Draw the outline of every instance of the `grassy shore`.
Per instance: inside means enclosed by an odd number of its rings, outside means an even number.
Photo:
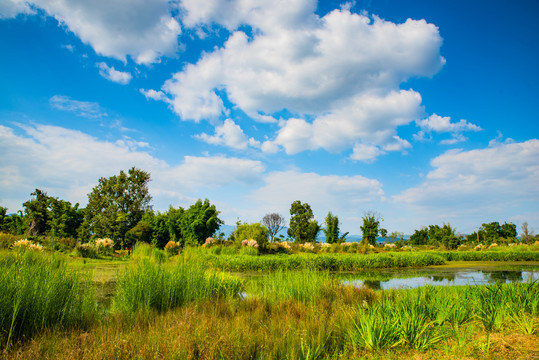
[[[375,274],[377,269],[447,263],[442,252],[359,254],[238,255],[216,255],[206,250],[188,251],[170,260],[160,251],[141,245],[129,262],[105,263],[107,277],[115,269],[117,283],[108,308],[96,306],[95,288],[86,276],[88,268],[99,269],[99,261],[83,263],[28,251],[24,253],[6,253],[0,256],[1,358],[10,359],[296,359],[374,359],[429,358],[450,359],[473,358],[498,359],[530,359],[538,356],[539,282],[450,287],[425,287],[409,290],[391,290],[377,291],[351,286],[330,275],[329,270],[368,268]],[[221,271],[225,270],[275,270],[250,281]]]

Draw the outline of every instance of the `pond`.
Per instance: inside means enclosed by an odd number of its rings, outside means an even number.
[[[522,265],[513,267],[505,265],[506,266],[495,266],[464,268],[428,268],[416,270],[388,270],[375,273],[353,273],[341,275],[343,284],[350,284],[358,287],[363,286],[372,289],[377,290],[414,288],[428,285],[433,286],[479,285],[495,283],[503,283],[535,281],[539,280],[539,267],[536,265]]]

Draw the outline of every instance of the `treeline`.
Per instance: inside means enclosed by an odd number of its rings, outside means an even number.
[[[6,208],[0,206],[0,232],[31,237],[43,236],[76,239],[82,243],[90,242],[98,238],[111,238],[117,248],[128,246],[140,241],[150,243],[162,249],[171,241],[180,246],[204,244],[209,237],[215,236],[220,241],[240,241],[253,238],[257,245],[263,247],[269,242],[285,240],[280,232],[286,225],[286,219],[278,213],[266,214],[260,222],[251,224],[238,221],[234,232],[225,240],[224,233],[216,233],[224,222],[219,217],[220,212],[207,200],[199,200],[187,209],[170,207],[166,212],[155,212],[152,208],[148,185],[150,180],[150,173],[133,167],[126,172],[121,171],[119,175],[99,179],[98,183],[88,195],[88,204],[86,208],[48,195],[44,191],[37,189],[31,194],[32,198],[24,203],[22,211],[8,215]],[[388,235],[388,231],[381,227],[382,217],[374,212],[366,212],[362,218],[361,231],[364,245],[375,245],[378,238],[394,242],[400,247],[406,245],[421,245],[442,246],[449,249],[453,249],[464,243],[481,243],[485,244],[517,242],[516,224],[495,222],[482,224],[478,231],[466,236],[459,235],[449,224],[431,225],[415,231],[408,241],[404,241],[402,233],[394,231]],[[347,234],[340,231],[339,217],[328,212],[323,225],[317,221],[309,204],[294,200],[290,208],[290,218],[286,240],[298,243],[316,242],[320,233],[324,232],[326,243],[345,243]],[[524,222],[522,229],[522,241],[531,243],[538,239]]]

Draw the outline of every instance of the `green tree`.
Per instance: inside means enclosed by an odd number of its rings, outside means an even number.
[[[434,245],[442,245],[447,248],[452,249],[457,248],[460,244],[460,240],[455,234],[455,230],[451,227],[449,223],[447,224],[444,223],[442,227],[438,225],[430,225],[428,230],[429,244]]]
[[[54,235],[60,237],[76,237],[80,226],[81,226],[84,218],[84,210],[79,208],[79,204],[72,205],[70,202],[51,197],[49,200],[50,207],[48,225],[50,232],[54,231]]]
[[[205,199],[203,203],[200,198],[195,204],[189,207],[181,217],[177,221],[181,230],[182,239],[180,241],[182,245],[191,244],[197,244],[201,245],[205,242],[206,238],[211,237],[219,228],[224,222],[218,218],[220,212],[216,210],[215,206],[210,204],[209,200]]]
[[[372,212],[367,212],[363,217],[363,225],[360,227],[363,235],[363,242],[366,247],[367,244],[376,245],[376,239],[379,233],[380,225],[381,218],[376,213]]]
[[[239,241],[252,239],[256,240],[260,247],[265,247],[267,243],[268,233],[268,229],[264,226],[259,223],[254,223],[250,224],[246,223],[238,223],[235,232],[235,237],[236,241]]]
[[[18,213],[11,214],[7,214],[7,208],[0,206],[0,231],[16,235],[22,235],[24,231],[23,228],[23,214],[19,209]]]
[[[294,238],[296,243],[315,242],[319,231],[320,231],[320,227],[318,223],[314,218],[312,210],[308,203],[303,204],[299,201],[295,201],[291,204],[290,213],[291,216],[289,228],[287,232],[290,237]]]
[[[418,230],[416,229],[412,235],[410,237],[410,244],[415,245],[427,245],[429,239],[428,234],[428,228],[424,227],[423,228]]]
[[[150,180],[150,173],[133,167],[126,173],[121,170],[119,175],[112,176],[108,178],[100,178],[98,184],[88,196],[88,204],[85,214],[84,226],[88,228],[88,233],[93,237],[108,237],[114,240],[118,244],[123,244],[127,231],[133,228],[141,219],[144,213],[152,207],[150,205],[151,197],[149,193],[148,184]]]
[[[338,243],[340,242],[339,233],[339,220],[337,216],[335,216],[330,212],[329,211],[325,219],[325,221],[326,229],[323,229],[326,237],[326,242],[330,244],[334,243]]]
[[[383,228],[381,228],[379,232],[381,237],[385,240],[388,234],[388,233],[387,229]]]
[[[506,239],[512,239],[516,238],[517,234],[517,229],[516,224],[504,222],[500,229],[500,237],[502,237]]]
[[[25,217],[24,218],[27,235],[34,236],[44,235],[49,229],[50,213],[49,215],[50,198],[45,191],[37,189],[31,194],[34,198],[23,203]]]

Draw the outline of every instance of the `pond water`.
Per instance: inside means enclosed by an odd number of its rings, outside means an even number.
[[[497,283],[503,283],[535,281],[539,280],[539,270],[535,267],[528,269],[524,269],[512,270],[491,268],[485,269],[447,268],[434,270],[430,269],[418,270],[411,272],[384,272],[376,274],[376,276],[372,273],[365,273],[349,274],[341,281],[345,284],[351,284],[355,286],[364,286],[371,289],[377,290],[414,288],[428,285],[435,286],[478,285]]]

